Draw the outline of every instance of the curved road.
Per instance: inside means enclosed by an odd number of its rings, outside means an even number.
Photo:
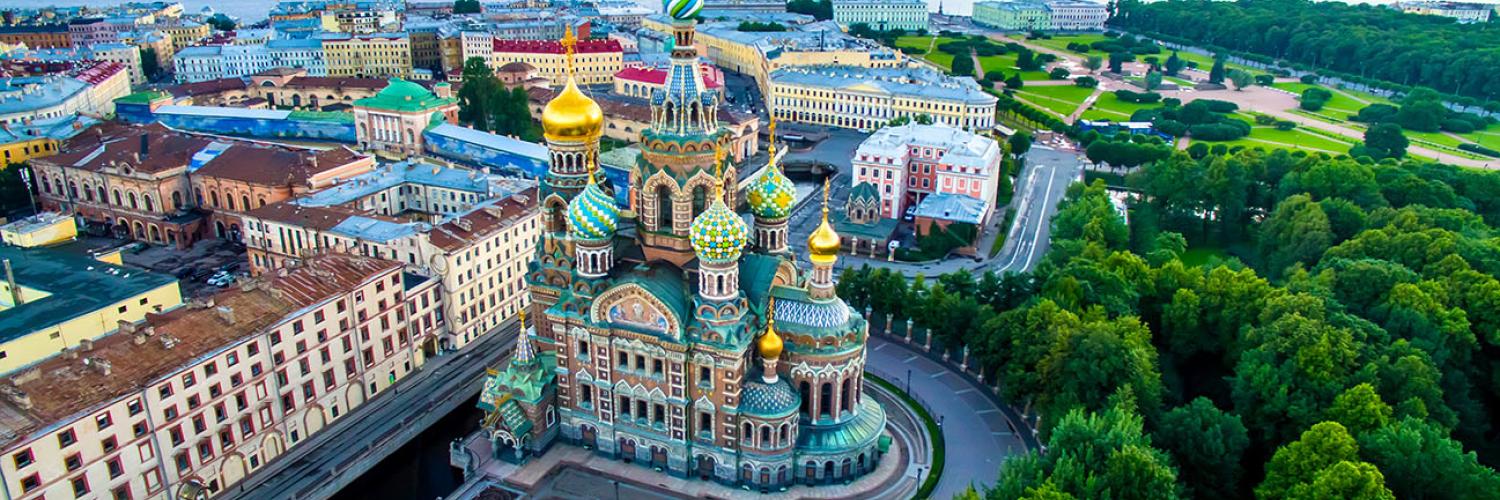
[[[1007,458],[1024,453],[1031,447],[1035,447],[1035,440],[1012,408],[998,404],[993,392],[899,341],[893,341],[877,335],[869,335],[866,370],[903,389],[907,389],[927,408],[934,418],[941,418],[943,435],[946,443],[945,470],[931,498],[946,499],[962,492],[972,484],[977,487],[992,486],[998,476],[1000,465]]]

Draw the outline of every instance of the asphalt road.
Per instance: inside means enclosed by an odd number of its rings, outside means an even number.
[[[1084,160],[1070,152],[1035,146],[1027,155],[1027,163],[1021,174],[1021,192],[1013,205],[1018,211],[1001,251],[994,258],[987,261],[983,269],[992,269],[1001,274],[1008,272],[1026,272],[1035,265],[1050,247],[1050,223],[1069,185],[1080,179]]]
[[[518,328],[513,320],[509,320],[461,351],[431,360],[418,371],[358,408],[354,413],[336,421],[326,429],[312,436],[226,492],[224,498],[264,499],[327,498],[379,461],[383,456],[363,461],[364,467],[349,468],[376,446],[392,452],[403,444],[386,442],[400,433],[408,440],[426,428],[412,421],[429,416],[435,421],[446,414],[456,399],[460,403],[473,397],[482,384],[482,377],[486,370],[499,362],[514,345]]]
[[[899,342],[871,335],[867,345],[866,370],[890,382],[914,395],[935,419],[940,419],[946,445],[945,470],[931,498],[952,498],[973,484],[977,487],[994,485],[1001,463],[1008,458],[1025,453],[1029,446],[1035,446],[1035,439],[1012,409],[995,405],[995,399],[985,393],[990,390]]]

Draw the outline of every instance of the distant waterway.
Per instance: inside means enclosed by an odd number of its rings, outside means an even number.
[[[239,18],[243,24],[253,23],[267,18],[270,10],[277,5],[278,0],[179,0],[184,6],[187,13],[197,13],[205,6],[211,7],[217,12]],[[37,8],[46,6],[71,7],[83,6],[100,7],[120,4],[125,2],[113,0],[0,0],[0,10],[24,8]]]

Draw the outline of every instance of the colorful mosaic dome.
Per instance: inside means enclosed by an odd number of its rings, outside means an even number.
[[[740,399],[739,410],[747,415],[765,418],[775,418],[789,415],[797,411],[801,403],[801,397],[784,378],[772,383],[764,383],[760,377],[748,377],[743,384]]]
[[[746,193],[747,200],[753,214],[761,219],[782,219],[789,215],[796,197],[796,188],[792,181],[784,175],[776,165],[770,165],[748,187]]]
[[[591,170],[588,185],[568,204],[568,213],[570,234],[574,239],[593,240],[607,240],[613,238],[618,224],[619,210],[613,198],[601,190]]]
[[[704,5],[704,0],[664,0],[664,12],[676,19],[683,20],[691,19],[699,13]]]
[[[748,237],[748,230],[743,220],[722,201],[722,190],[709,208],[693,220],[690,230],[691,244],[697,256],[703,260],[723,262],[737,260]]]

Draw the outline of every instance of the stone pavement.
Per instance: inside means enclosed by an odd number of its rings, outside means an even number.
[[[639,464],[616,460],[567,444],[555,445],[544,454],[518,466],[498,460],[490,460],[481,465],[475,479],[465,483],[481,483],[480,478],[498,479],[510,486],[529,492],[539,498],[613,498],[614,482],[619,482],[623,498],[715,498],[739,498],[752,495],[761,498],[780,500],[809,499],[908,499],[916,487],[915,470],[908,467],[906,450],[909,444],[898,437],[874,471],[848,484],[808,486],[796,485],[786,491],[763,494],[694,478],[686,479],[659,472]],[[478,457],[489,457],[492,450],[489,442],[476,433],[465,444],[470,453]],[[449,498],[462,499],[470,488],[461,488]]]
[[[1000,466],[1006,459],[1026,452],[1029,444],[1035,442],[1029,430],[1012,409],[996,406],[996,399],[985,393],[992,388],[976,384],[943,364],[932,359],[899,341],[872,334],[869,338],[866,369],[903,389],[909,386],[909,392],[940,421],[946,445],[945,471],[931,498],[948,499],[963,491],[972,484],[978,487],[992,486],[997,478]]]

